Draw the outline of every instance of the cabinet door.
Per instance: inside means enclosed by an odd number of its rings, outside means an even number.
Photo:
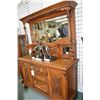
[[[28,62],[24,62],[23,60],[21,68],[23,78],[26,86],[32,87],[33,85],[31,72],[30,66]]]
[[[49,75],[50,79],[50,82],[49,80],[50,84],[49,83],[50,89],[49,87],[50,91],[50,94],[52,99],[55,100],[67,100],[67,95],[66,97],[67,90],[66,79],[64,79],[64,77],[63,73],[56,70],[51,70],[50,73],[50,77]]]
[[[18,74],[20,77],[21,73],[21,62],[18,61]]]

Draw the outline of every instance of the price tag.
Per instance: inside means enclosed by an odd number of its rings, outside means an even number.
[[[67,55],[69,52],[66,52]]]
[[[33,77],[34,75],[34,70],[31,70],[31,73]]]

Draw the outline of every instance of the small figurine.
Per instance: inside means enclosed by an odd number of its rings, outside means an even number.
[[[31,55],[37,58],[43,59],[42,58],[44,57],[44,53],[43,48],[41,42],[37,42],[37,46],[32,49],[32,51]]]
[[[37,60],[51,61],[55,60],[57,57],[52,56],[50,53],[50,49],[48,45],[44,45],[40,42],[36,42],[38,43],[36,47],[33,48],[31,53],[32,57],[33,57]]]
[[[50,53],[50,49],[48,45],[44,45],[44,50],[45,54],[44,57],[44,61],[52,61],[57,59],[57,57],[56,56],[52,56]]]
[[[45,53],[44,54],[44,59],[51,59],[50,50],[50,48],[46,45],[44,45],[43,48]]]

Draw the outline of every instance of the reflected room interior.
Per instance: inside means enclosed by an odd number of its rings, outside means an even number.
[[[33,24],[33,28],[32,26],[33,30],[32,35],[32,41],[35,41],[48,42],[50,43],[55,41],[64,37],[68,37],[69,36],[68,31],[68,20],[67,15],[63,15],[65,16],[56,17],[51,19],[46,20]]]
[[[46,46],[45,50],[47,54],[44,54],[42,49],[41,44],[46,43],[54,43],[62,39],[63,38],[70,38],[69,31],[69,22],[68,17],[67,15],[63,15],[63,16],[56,17],[51,19],[49,19],[39,22],[33,24],[32,27],[32,32],[31,36],[33,44],[35,42],[39,43],[38,44],[35,48],[37,48],[39,53],[42,53],[40,54],[36,54],[38,55],[34,54],[34,53],[32,51],[32,56],[34,59],[34,55],[38,57],[36,58],[42,58],[38,60],[40,60],[45,57],[46,58],[52,59],[56,59],[57,57],[58,56],[51,58],[50,53],[49,47]],[[69,52],[69,47],[65,46],[67,47],[62,48],[62,53],[64,54],[68,54]],[[36,51],[36,50],[33,49],[33,51]],[[45,55],[47,56],[42,56]]]

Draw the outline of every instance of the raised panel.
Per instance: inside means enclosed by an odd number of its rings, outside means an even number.
[[[26,81],[26,74],[24,65],[22,61],[19,61],[21,71],[21,75],[24,81],[25,83]]]
[[[43,66],[35,65],[31,63],[30,64],[30,68],[34,70],[35,72],[35,76],[36,74],[41,75],[45,75],[43,76],[47,75],[47,69]]]
[[[22,61],[21,62],[21,66],[22,76],[26,85],[29,86],[31,86],[32,88],[33,85],[31,71],[30,66],[28,62]]]
[[[43,76],[35,75],[34,78],[46,83],[48,82],[48,77],[47,76]]]
[[[34,86],[38,88],[47,93],[48,93],[48,86],[45,82],[38,80],[34,78]]]
[[[77,64],[74,65],[69,69],[67,73],[68,73],[68,80],[69,78],[68,82],[69,86],[68,87],[68,92],[69,94],[68,95],[69,99],[68,97],[69,100],[73,97],[75,97],[77,90]]]
[[[51,80],[52,85],[51,83],[52,90],[52,94],[59,97],[60,95],[61,97],[61,77],[53,76],[50,77],[52,77]]]
[[[53,99],[58,100],[63,100],[63,79],[62,75],[52,72],[50,72],[50,77],[51,85],[50,83],[51,90],[51,94]]]
[[[18,75],[21,75],[21,63],[22,62],[18,61]]]
[[[44,92],[48,92],[48,78],[47,69],[43,66],[41,66],[30,63],[30,69],[33,70],[34,70],[33,80],[34,84],[34,87],[36,87],[44,91]]]

